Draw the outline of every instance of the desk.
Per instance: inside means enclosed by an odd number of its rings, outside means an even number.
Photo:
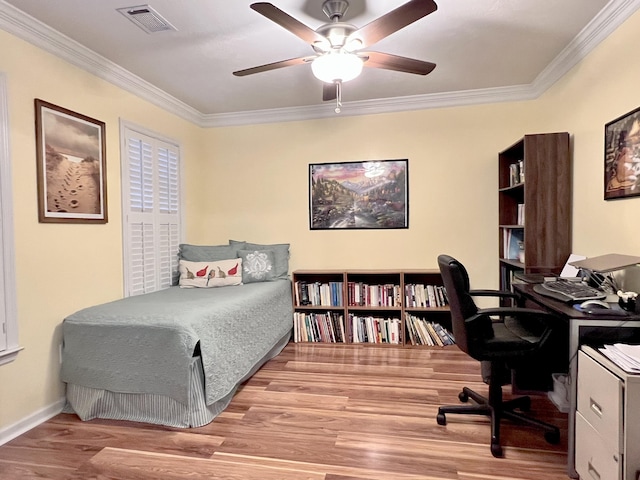
[[[610,317],[589,315],[578,311],[569,304],[539,294],[534,291],[532,284],[513,284],[514,291],[518,296],[520,305],[532,308],[540,308],[556,315],[562,320],[568,322],[569,334],[568,365],[570,402],[568,416],[568,475],[573,478],[578,478],[575,468],[575,417],[577,398],[577,356],[580,346],[584,344],[599,346],[605,343],[640,341],[640,315],[630,315],[626,317],[614,316]]]

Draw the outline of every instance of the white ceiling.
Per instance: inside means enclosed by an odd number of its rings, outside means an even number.
[[[333,115],[333,103],[322,103],[322,83],[312,75],[310,65],[300,65],[244,77],[233,77],[232,71],[313,53],[310,45],[248,7],[251,0],[150,0],[146,2],[178,29],[147,35],[115,9],[146,4],[144,0],[0,0],[0,26],[93,72],[140,94],[202,125],[246,123],[255,120],[309,118]],[[536,98],[640,6],[640,0],[437,0],[438,10],[375,44],[369,49],[437,63],[436,69],[427,77],[366,67],[361,76],[343,86],[343,115],[465,103]],[[360,27],[406,2],[403,0],[353,0],[344,20]],[[271,0],[274,5],[314,29],[328,21],[321,11],[322,0]]]

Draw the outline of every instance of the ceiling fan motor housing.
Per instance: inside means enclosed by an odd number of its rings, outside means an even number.
[[[316,32],[328,39],[332,49],[340,49],[344,47],[348,37],[358,29],[355,26],[344,22],[335,22],[333,23],[325,24],[317,28]],[[321,47],[319,44],[317,49],[315,45],[311,45],[319,54],[327,50]]]
[[[322,7],[322,10],[332,22],[340,20],[349,8],[349,2],[346,0],[325,0]]]

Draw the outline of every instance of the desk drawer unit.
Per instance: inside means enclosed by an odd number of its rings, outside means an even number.
[[[626,372],[595,349],[584,345],[578,355],[577,398],[577,410],[575,414],[575,469],[581,480],[640,480],[640,375]]]
[[[599,433],[584,418],[578,411],[577,411],[575,427],[577,445],[575,459],[575,468],[581,480],[613,480],[622,478],[622,464],[620,452],[611,449],[611,445],[607,443]]]
[[[602,438],[611,449],[619,453],[622,449],[623,424],[622,420],[623,404],[623,382],[615,375],[596,362],[591,358],[580,352],[578,362],[577,410]],[[577,439],[581,438],[576,434]]]

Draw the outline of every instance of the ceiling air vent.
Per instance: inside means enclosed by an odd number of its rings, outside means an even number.
[[[143,30],[150,34],[169,30],[176,31],[178,30],[149,5],[142,5],[116,9],[122,14]]]

